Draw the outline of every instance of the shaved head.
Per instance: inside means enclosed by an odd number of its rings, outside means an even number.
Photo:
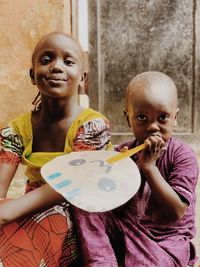
[[[126,108],[128,108],[129,102],[132,97],[136,98],[140,96],[142,97],[143,94],[148,94],[150,98],[151,97],[162,97],[166,99],[166,101],[173,101],[173,105],[177,108],[177,90],[175,85],[171,78],[165,74],[160,72],[154,71],[148,71],[140,74],[139,74],[132,79],[127,88],[126,95]]]
[[[165,141],[166,141],[170,138],[175,127],[176,127],[178,110],[177,105],[177,90],[175,85],[171,78],[165,74],[160,72],[154,71],[148,71],[135,76],[129,84],[127,88],[126,95],[126,107],[124,111],[129,127],[131,127],[135,137],[141,144],[145,140],[150,136],[156,133],[158,135]]]

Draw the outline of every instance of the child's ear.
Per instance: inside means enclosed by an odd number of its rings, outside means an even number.
[[[174,127],[175,129],[177,125],[177,117],[179,112],[179,108],[178,107],[175,114]]]
[[[31,81],[33,85],[36,85],[34,74],[34,71],[32,67],[29,71],[29,76],[30,74]]]
[[[125,110],[123,112],[126,118],[128,125],[128,127],[132,128],[131,127],[131,126],[128,113],[127,109],[123,109]]]
[[[84,86],[87,76],[87,72],[84,71],[81,75],[81,79],[79,84],[81,87],[85,87]]]

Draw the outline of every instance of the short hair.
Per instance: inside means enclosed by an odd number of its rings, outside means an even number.
[[[31,59],[32,65],[33,68],[34,66],[34,60],[36,55],[40,49],[41,44],[50,37],[56,35],[61,35],[66,37],[74,41],[77,45],[80,51],[82,59],[82,69],[85,70],[86,68],[86,64],[85,55],[83,50],[80,44],[72,35],[65,33],[57,31],[53,31],[55,32],[51,32],[45,35],[39,40],[34,49],[32,55]],[[32,103],[34,105],[34,109],[32,111],[33,113],[37,111],[38,110],[40,110],[42,106],[42,102],[40,93],[39,91]]]
[[[31,62],[32,60],[32,65],[34,65],[34,60],[35,56],[38,52],[42,43],[47,39],[52,36],[55,35],[61,35],[66,37],[72,40],[76,43],[80,50],[83,61],[83,65],[85,65],[85,58],[83,50],[80,44],[77,39],[72,36],[72,35],[65,33],[57,31],[53,31],[55,32],[51,32],[45,35],[39,40],[34,49],[32,55]]]
[[[175,84],[171,78],[166,74],[158,71],[146,71],[135,76],[130,82],[127,87],[126,94],[126,107],[128,104],[128,100],[129,96],[133,89],[139,88],[141,87],[145,88],[153,86],[156,83],[165,83],[169,84],[170,87],[174,89],[174,91],[176,99],[177,101],[177,89]]]

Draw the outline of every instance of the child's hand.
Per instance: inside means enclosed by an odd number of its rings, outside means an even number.
[[[21,216],[20,210],[20,206],[22,206],[22,204],[19,206],[17,199],[6,198],[0,199],[0,229],[2,225],[9,223],[15,220],[19,217]]]
[[[162,151],[166,149],[164,140],[158,135],[153,135],[149,137],[143,142],[146,144],[146,148],[141,152],[140,157],[140,166],[141,168],[146,167],[153,164],[155,165],[156,161],[160,155]]]
[[[121,153],[128,151],[128,146],[123,146],[125,147],[120,148],[119,152],[123,152]]]
[[[5,198],[4,200],[4,198],[0,198],[0,229],[1,227],[1,226],[9,222],[9,213],[10,209],[7,209],[7,204],[10,200]]]

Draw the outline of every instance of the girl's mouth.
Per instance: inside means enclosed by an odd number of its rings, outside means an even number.
[[[56,81],[57,82],[61,81],[65,81],[67,80],[63,77],[57,75],[51,76],[53,75],[46,77],[46,80],[49,81]]]

